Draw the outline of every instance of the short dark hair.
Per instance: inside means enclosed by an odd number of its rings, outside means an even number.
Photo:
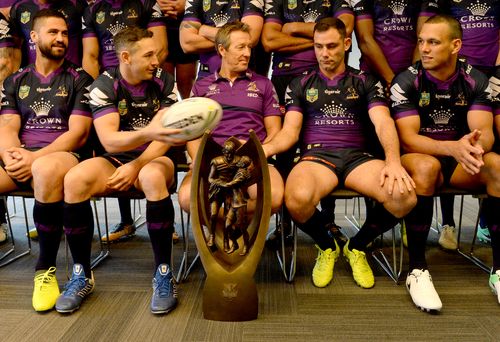
[[[118,32],[113,38],[115,49],[117,55],[124,50],[131,50],[133,45],[139,41],[146,38],[150,38],[154,35],[152,32],[142,28],[135,26],[131,26],[123,29]]]
[[[39,11],[38,11],[33,18],[32,23],[32,27],[30,28],[34,31],[36,31],[36,27],[39,21],[43,19],[53,17],[62,19],[68,26],[67,21],[65,16],[60,12],[56,10],[52,9],[43,9]]]
[[[462,39],[463,33],[462,27],[461,26],[459,22],[453,17],[449,15],[442,14],[438,14],[431,17],[426,20],[425,23],[432,24],[444,23],[447,24],[450,30],[450,36],[451,40],[456,39]]]
[[[326,18],[324,18],[317,22],[314,27],[313,34],[316,32],[325,32],[332,28],[338,31],[342,38],[345,38],[347,34],[346,31],[346,27],[342,20],[336,18],[330,17]]]
[[[250,29],[248,25],[244,23],[239,21],[234,21],[236,22],[227,23],[220,28],[216,34],[215,39],[215,46],[218,54],[218,46],[221,45],[227,50],[230,44],[229,38],[231,33],[237,31],[245,32],[250,34]]]

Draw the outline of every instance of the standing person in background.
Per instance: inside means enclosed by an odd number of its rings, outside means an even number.
[[[157,0],[165,18],[167,29],[167,35],[169,47],[169,53],[165,62],[164,67],[166,71],[175,76],[178,90],[182,99],[188,98],[192,87],[196,78],[198,54],[185,54],[181,47],[179,37],[179,29],[184,16],[185,4],[185,0]]]

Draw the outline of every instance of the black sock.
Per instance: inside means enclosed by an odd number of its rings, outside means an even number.
[[[383,205],[375,201],[366,201],[367,209],[367,217],[364,224],[356,235],[350,239],[349,245],[349,249],[356,249],[361,251],[365,249],[367,245],[377,237],[395,226],[398,221],[398,219],[388,212],[383,206]]]
[[[442,195],[440,196],[440,200],[442,219],[442,226],[447,225],[455,227],[454,214],[454,201],[455,195]]]
[[[408,242],[409,264],[409,269],[410,273],[414,269],[427,269],[425,254],[426,245],[432,219],[433,211],[433,197],[425,196],[417,196],[417,204],[409,214],[405,218],[406,230]]]
[[[323,220],[328,223],[334,223],[335,221],[335,215],[336,199],[332,197],[326,197],[321,200],[321,213],[323,217]]]
[[[134,222],[132,217],[131,210],[131,200],[127,198],[118,198],[119,210],[120,211],[121,223],[130,224]]]
[[[36,200],[33,209],[33,220],[38,233],[39,243],[39,256],[35,270],[46,270],[53,266],[56,266],[57,255],[63,230],[63,221],[62,217],[63,213],[63,202],[61,201],[53,203],[43,203]]]
[[[93,212],[89,200],[78,203],[71,204],[64,202],[64,227],[67,240],[74,262],[82,265],[87,278],[91,278],[91,267],[90,265],[92,240],[94,232]]]
[[[5,224],[7,223],[6,216],[6,209],[5,205],[7,198],[6,196],[5,199],[5,203],[4,201],[4,197],[0,197],[0,224]]]
[[[329,235],[327,230],[323,227],[329,222],[326,222],[318,209],[316,209],[313,215],[309,220],[302,224],[298,224],[299,228],[304,232],[309,235],[322,250],[330,248],[335,251],[336,247],[333,238]]]
[[[489,196],[483,204],[483,210],[485,214],[486,221],[490,232],[492,252],[493,254],[493,270],[495,271],[500,269],[500,208],[500,198],[491,196]]]
[[[155,259],[155,269],[161,264],[165,263],[169,265],[171,264],[171,255],[173,227],[175,215],[173,204],[170,196],[158,201],[147,201],[146,208],[146,214],[147,226],[152,246]]]

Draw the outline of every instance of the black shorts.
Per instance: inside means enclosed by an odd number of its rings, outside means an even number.
[[[101,157],[109,161],[113,166],[117,168],[136,159],[141,155],[143,151],[126,151],[128,152],[109,153],[105,153],[99,157]],[[168,187],[169,193],[174,193],[177,188],[177,168],[176,163],[172,163],[174,164],[174,180],[171,186]],[[168,157],[168,153],[164,156]]]
[[[444,186],[448,186],[450,182],[452,176],[454,172],[458,165],[458,162],[452,157],[442,157],[438,159],[441,165],[441,171],[443,175],[443,184]]]
[[[372,155],[360,149],[351,148],[341,149],[333,151],[319,148],[313,148],[305,152],[299,161],[309,161],[318,163],[326,166],[333,171],[339,180],[339,184],[343,184],[348,175],[358,166],[366,162],[377,159]]]
[[[187,64],[196,62],[199,58],[199,54],[187,54],[182,50],[179,39],[179,26],[175,27],[167,27],[168,50],[168,54],[166,60],[166,61],[175,64]]]
[[[31,183],[31,179],[28,180],[24,182],[20,182],[14,179],[12,179],[12,180],[20,190],[28,190],[32,189]],[[86,159],[86,156],[82,156],[82,155],[76,152],[68,152],[71,154],[76,158],[78,162],[80,162],[85,159]],[[5,165],[3,161],[3,160],[0,159],[0,167],[4,169],[5,169]],[[36,151],[40,149],[41,148],[26,148],[26,150],[32,151]]]

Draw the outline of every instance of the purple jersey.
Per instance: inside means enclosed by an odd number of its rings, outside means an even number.
[[[269,79],[248,70],[244,75],[236,79],[233,84],[216,73],[201,79],[197,80],[192,89],[192,96],[210,98],[218,102],[223,107],[223,116],[221,121],[212,133],[214,140],[218,143],[222,145],[225,140],[232,136],[239,138],[237,139],[247,140],[249,135],[248,130],[253,129],[261,142],[265,140],[267,134],[263,119],[268,116],[281,116],[276,94],[273,86]]]
[[[358,148],[367,150],[369,142],[367,136],[371,133],[372,125],[368,113],[369,109],[376,106],[387,106],[383,85],[375,77],[347,66],[346,71],[331,80],[316,70],[307,75],[295,78],[290,84],[286,93],[286,111],[297,111],[303,114],[302,135],[302,150],[306,150],[312,147],[319,147],[328,149]]]
[[[10,24],[2,13],[0,13],[0,48],[10,47],[14,47],[15,46],[12,35],[11,28]]]
[[[69,41],[66,59],[77,65],[81,65],[81,32],[81,18],[86,5],[85,1],[81,0],[62,1],[53,3],[41,4],[35,0],[22,0],[17,2],[10,8],[10,19],[13,31],[13,34],[23,39],[22,54],[22,66],[34,63],[36,56],[36,47],[30,38],[30,34],[32,26],[32,19],[39,10],[50,8],[59,11],[65,16],[69,32],[68,43]]]
[[[7,78],[4,83],[0,115],[7,114],[16,114],[21,116],[21,128],[19,135],[21,143],[28,147],[43,147],[52,143],[55,139],[68,130],[70,115],[76,115],[91,116],[88,100],[88,88],[92,82],[92,78],[82,68],[66,61],[61,67],[46,77],[37,72],[34,65],[30,65],[18,71]]]
[[[482,68],[494,67],[499,48],[500,12],[500,0],[463,0],[459,1],[443,0],[433,0],[439,4],[439,8],[445,13],[449,14],[458,20],[461,24],[463,31],[463,42],[460,54],[467,58],[467,62],[476,67]]]
[[[98,40],[100,49],[99,58],[99,62],[103,69],[117,66],[119,64],[114,45],[113,37],[124,28],[131,26],[139,26],[145,28],[156,26],[165,26],[162,12],[155,1],[133,0],[129,1],[117,0],[99,0],[86,9],[83,18],[83,38],[96,37]]]
[[[417,41],[416,32],[417,20],[419,16],[431,16],[436,13],[437,7],[427,1],[403,0],[350,0],[354,12],[357,20],[369,19],[373,21],[374,29],[374,38],[384,54],[392,70],[396,74],[404,70],[412,64],[413,54]],[[360,69],[369,71],[369,67],[365,60],[361,57]]]
[[[410,67],[395,78],[391,90],[391,96],[394,120],[414,115],[420,117],[420,134],[436,140],[457,140],[469,132],[467,120],[467,115],[470,110],[486,110],[491,111],[491,97],[487,77],[469,64],[459,61],[457,67],[457,72],[448,80],[443,82],[436,79],[423,69],[420,63]]]
[[[118,113],[120,116],[119,131],[132,131],[141,129],[148,125],[158,111],[163,108],[168,107],[178,100],[174,92],[174,80],[172,76],[161,69],[157,69],[152,79],[133,86],[123,79],[121,75],[118,67],[107,70],[103,73],[95,80],[90,89],[90,104],[94,120],[100,117],[113,113]],[[144,150],[148,145],[144,145],[136,150]]]
[[[314,23],[323,18],[330,17],[337,17],[343,14],[352,14],[352,10],[346,0],[266,0],[265,15],[265,22],[273,22],[283,25],[287,23],[294,22]],[[292,53],[287,53],[273,52],[273,75],[277,76],[286,75],[298,75],[317,66],[317,62],[313,47],[303,51]]]
[[[496,117],[496,115],[500,115],[500,67],[496,67],[494,74],[490,77],[489,81],[489,85],[491,90],[491,95],[493,107],[493,113]]]
[[[190,21],[213,27],[222,27],[224,24],[236,21],[240,21],[243,17],[251,15],[263,16],[263,0],[237,0],[221,1],[199,0],[187,0],[186,3],[183,21]],[[213,52],[200,54],[200,71],[199,78],[210,75],[217,71],[220,67],[222,61],[213,48]]]

